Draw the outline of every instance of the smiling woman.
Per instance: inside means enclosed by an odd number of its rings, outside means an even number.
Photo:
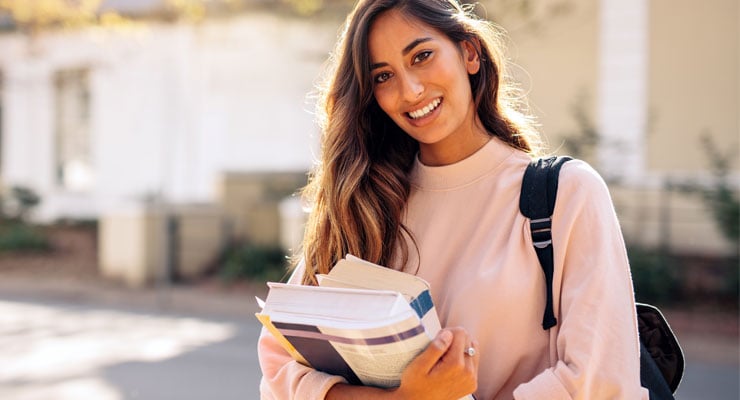
[[[374,85],[373,93],[380,108],[402,129],[419,143],[419,158],[425,165],[444,165],[462,160],[483,146],[490,138],[475,112],[471,88],[467,76],[476,74],[480,67],[480,59],[474,41],[466,41],[456,44],[441,32],[405,15],[397,10],[391,10],[379,16],[371,27],[368,44]]]
[[[496,28],[453,0],[360,0],[349,16],[332,60],[332,69],[319,106],[322,134],[322,158],[304,193],[312,206],[303,242],[303,253],[290,282],[313,285],[348,253],[380,265],[417,275],[427,281],[443,329],[430,345],[405,367],[399,387],[388,389],[350,385],[341,377],[330,375],[295,361],[265,329],[259,341],[262,399],[458,399],[472,393],[479,399],[647,399],[648,392],[640,387],[638,343],[633,293],[621,233],[605,183],[591,167],[581,161],[568,162],[561,170],[552,227],[554,262],[552,309],[558,322],[553,328],[541,326],[546,284],[531,240],[529,220],[518,211],[523,173],[538,152],[538,135],[521,106],[516,87],[508,78]]]

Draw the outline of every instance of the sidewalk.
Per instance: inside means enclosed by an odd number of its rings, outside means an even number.
[[[211,398],[229,400],[258,398],[258,386],[261,375],[257,359],[257,341],[260,330],[259,322],[252,316],[254,299],[201,288],[183,288],[131,290],[104,283],[93,284],[69,279],[31,279],[0,274],[0,352],[4,356],[0,370],[0,398],[7,400],[51,399],[60,400],[92,399],[101,400],[155,400],[164,399],[197,400]]]

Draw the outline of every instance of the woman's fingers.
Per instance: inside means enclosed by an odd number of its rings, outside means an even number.
[[[465,352],[471,340],[469,338],[466,331],[462,328],[452,328],[451,331],[453,332],[454,338],[448,353],[445,357],[452,357],[453,360],[462,360],[466,356]]]
[[[432,341],[425,351],[421,353],[408,365],[403,374],[400,387],[396,391],[399,398],[448,399],[453,399],[462,397],[473,392],[477,385],[477,356],[471,361],[466,359],[472,358],[463,352],[472,341],[463,328],[447,328],[440,331],[436,338]]]
[[[425,374],[427,374],[439,362],[440,358],[446,354],[454,338],[453,333],[448,330],[441,330],[436,337],[430,344],[427,349],[418,355],[408,366]]]
[[[460,389],[467,394],[474,392],[477,387],[477,375],[479,358],[477,344],[467,333],[465,329],[461,328],[449,328],[453,335],[453,340],[449,347],[448,351],[442,357],[431,373],[439,377],[443,377],[448,381],[455,381]],[[473,347],[472,356],[468,354],[468,349]]]

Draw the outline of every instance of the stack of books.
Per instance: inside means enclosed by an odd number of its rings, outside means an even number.
[[[327,275],[318,275],[319,287],[268,282],[269,291],[264,303],[258,299],[263,310],[255,315],[267,329],[296,361],[321,371],[345,377],[349,383],[389,388],[399,386],[402,372],[415,356],[422,352],[441,329],[439,320],[431,298],[429,284],[419,277],[380,266],[350,255],[338,262]]]

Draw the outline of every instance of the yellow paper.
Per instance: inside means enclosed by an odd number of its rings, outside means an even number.
[[[257,318],[265,327],[277,340],[280,345],[297,361],[302,364],[310,367],[311,366],[305,359],[296,349],[282,334],[274,325],[271,321],[269,315],[258,313],[254,314]]]

